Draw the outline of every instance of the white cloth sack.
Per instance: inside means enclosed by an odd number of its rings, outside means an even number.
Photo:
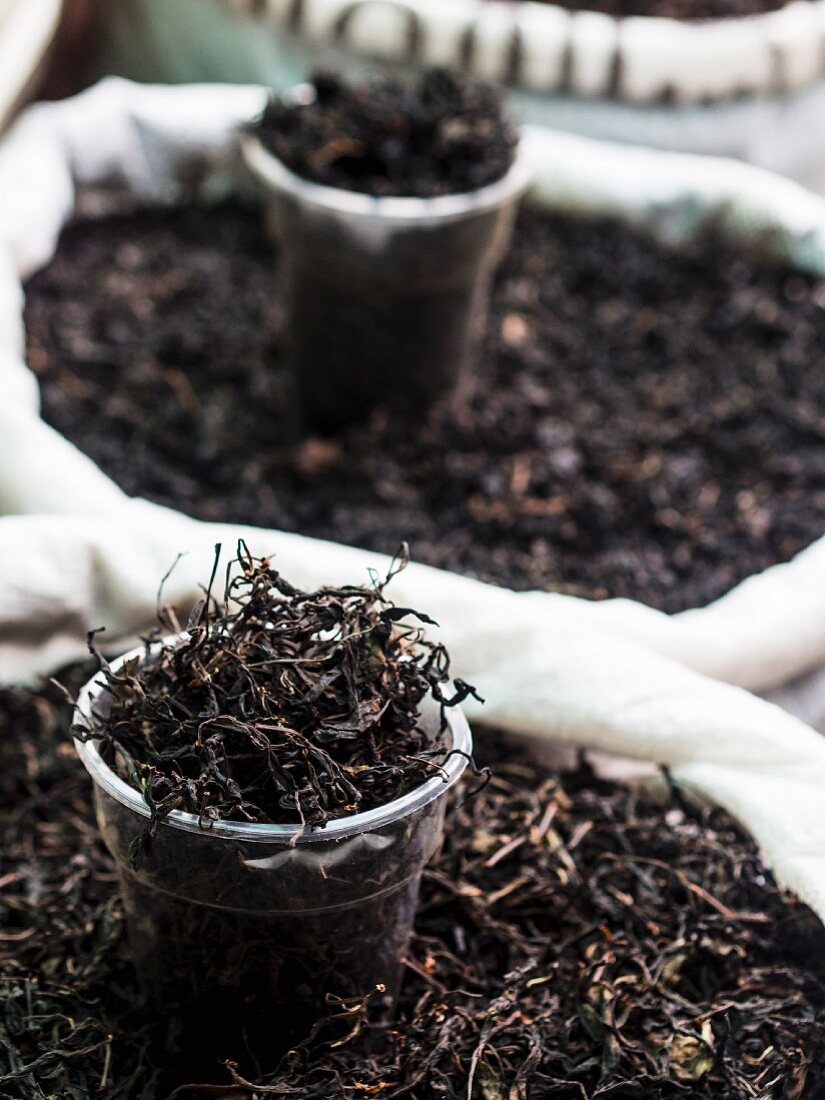
[[[797,0],[778,11],[755,17],[688,23],[649,17],[620,19],[590,11],[572,13],[550,4],[507,0],[262,0],[123,0],[105,7],[105,58],[112,71],[143,80],[259,82],[282,88],[322,63],[357,73],[377,64],[394,69],[432,62],[460,68],[480,78],[506,83],[522,121],[596,137],[680,151],[733,156],[789,175],[818,190],[825,190],[825,144],[814,140],[825,108],[823,61],[825,42],[825,0]]]
[[[0,132],[6,127],[23,100],[32,94],[34,85],[57,32],[62,10],[62,0],[0,0]]]
[[[173,573],[166,595],[185,606],[207,574],[215,541],[231,546],[243,534],[256,554],[274,552],[286,576],[305,586],[363,579],[368,566],[384,571],[387,561],[365,552],[287,534],[199,523],[147,502],[129,500],[95,465],[38,418],[35,382],[24,364],[21,279],[47,260],[72,206],[75,183],[117,179],[145,201],[172,202],[197,178],[211,194],[226,186],[236,165],[234,127],[260,110],[265,94],[260,88],[147,88],[109,80],[74,101],[31,108],[0,147],[0,390],[0,606],[0,683],[28,679],[83,654],[86,630],[106,625],[110,647],[123,650],[153,619],[158,581],[180,550],[188,554]],[[475,683],[487,700],[485,718],[512,730],[667,764],[676,778],[730,809],[751,829],[780,878],[825,916],[825,741],[791,715],[720,680],[760,690],[784,684],[825,661],[825,540],[787,564],[767,570],[708,608],[669,617],[627,601],[595,603],[547,593],[518,593],[415,565],[394,582],[396,602],[420,606],[438,618],[458,674]],[[536,175],[535,200],[588,212],[612,211],[649,226],[669,240],[687,236],[712,211],[735,236],[771,227],[777,248],[808,270],[825,272],[825,203],[793,184],[729,161],[709,166],[695,158],[608,147],[570,136],[531,132],[526,139]]]

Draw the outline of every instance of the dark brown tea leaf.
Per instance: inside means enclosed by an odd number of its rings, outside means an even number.
[[[427,197],[473,191],[503,177],[512,165],[518,140],[517,130],[504,114],[501,93],[489,86],[476,84],[444,69],[430,69],[414,81],[388,77],[350,84],[333,74],[319,73],[314,76],[315,101],[308,103],[287,103],[274,96],[255,129],[265,146],[296,174],[324,185],[380,196]]]
[[[104,699],[83,737],[100,739],[102,757],[142,791],[152,813],[150,837],[158,822],[174,809],[198,815],[206,822],[225,819],[319,828],[332,819],[385,805],[439,773],[446,754],[443,739],[433,741],[420,720],[420,705],[429,695],[442,709],[462,701],[472,689],[462,682],[449,689],[449,658],[443,646],[426,640],[421,627],[404,620],[436,625],[428,615],[392,605],[385,594],[386,585],[408,559],[398,559],[386,579],[369,587],[338,587],[306,594],[289,584],[266,559],[255,559],[241,542],[236,562],[230,563],[222,605],[211,596],[220,551],[204,598],[194,606],[183,638],[147,638],[144,660],[131,660],[115,671],[103,661]]]
[[[0,690],[0,823],[3,833],[0,905],[0,1094],[13,1100],[47,1096],[113,1100],[166,1100],[176,1086],[196,1082],[176,1099],[206,1096],[415,1100],[466,1100],[471,1067],[475,1065],[473,1100],[498,1087],[508,1100],[595,1100],[606,1097],[670,1100],[818,1100],[825,1088],[825,935],[812,913],[778,888],[748,839],[720,812],[682,803],[675,792],[663,803],[596,779],[586,768],[558,779],[513,743],[477,730],[483,761],[494,766],[495,778],[475,799],[451,810],[443,850],[426,876],[396,1024],[379,1050],[366,1054],[355,1042],[333,1046],[327,1025],[265,1077],[248,1054],[232,1073],[226,1041],[183,1043],[175,1011],[151,1014],[139,1008],[135,975],[128,961],[112,865],[95,825],[88,778],[66,739],[70,710],[50,687],[40,692]],[[75,689],[92,673],[86,667],[60,677]],[[363,1019],[356,1009],[332,1005],[331,1014],[346,1012],[355,1031]],[[712,1054],[713,1064],[703,1075],[684,1080],[682,1072],[697,1073]]]
[[[712,232],[676,254],[619,223],[524,211],[494,293],[492,321],[472,403],[460,418],[435,410],[424,422],[391,409],[335,438],[286,447],[290,418],[276,339],[278,298],[264,229],[258,214],[225,205],[86,219],[66,229],[54,261],[28,284],[28,357],[41,383],[44,416],[127,490],[204,519],[272,527],[392,554],[401,539],[410,539],[416,560],[518,589],[555,589],[590,598],[628,597],[671,612],[705,605],[746,577],[793,556],[825,531],[825,371],[825,283],[758,254],[747,255]]]

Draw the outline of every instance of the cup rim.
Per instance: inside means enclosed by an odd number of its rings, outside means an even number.
[[[399,798],[373,809],[335,819],[320,828],[302,832],[300,825],[271,824],[218,821],[203,825],[197,815],[178,810],[171,811],[161,823],[178,829],[223,839],[257,843],[298,844],[339,840],[372,830],[410,815],[446,793],[457,783],[466,769],[472,750],[472,732],[462,709],[456,706],[446,709],[445,715],[452,738],[451,753],[439,773]],[[96,741],[83,741],[73,738],[75,749],[97,788],[142,817],[149,819],[150,809],[140,792],[120,778],[101,757]],[[98,672],[79,690],[73,724],[90,729],[91,706],[102,694],[106,681],[103,672]],[[145,646],[139,646],[109,664],[110,669],[116,673],[125,662],[145,655]]]
[[[513,162],[505,175],[493,182],[471,191],[431,197],[376,196],[317,183],[306,179],[291,170],[274,154],[268,150],[256,134],[247,131],[241,134],[240,143],[243,159],[251,172],[272,191],[286,194],[308,205],[316,206],[334,214],[381,221],[412,222],[455,220],[495,208],[523,194],[533,179],[527,163],[523,138],[519,138]],[[283,93],[283,99],[306,103],[305,91],[310,85],[299,84]]]

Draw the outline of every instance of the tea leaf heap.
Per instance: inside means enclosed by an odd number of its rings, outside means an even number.
[[[290,585],[266,559],[255,559],[241,542],[236,560],[229,565],[222,606],[211,596],[220,550],[218,546],[212,579],[179,638],[147,638],[145,656],[115,670],[100,657],[108,702],[79,736],[100,739],[102,757],[143,794],[151,811],[150,837],[161,819],[176,809],[199,815],[202,824],[223,820],[301,825],[302,830],[322,827],[330,820],[389,803],[438,773],[448,754],[443,736],[433,739],[420,723],[420,705],[429,694],[440,706],[443,732],[445,707],[457,704],[473,690],[458,679],[448,696],[449,658],[445,648],[424,638],[423,626],[434,621],[422,613],[394,606],[385,595],[386,585],[406,563],[406,553],[394,562],[386,579],[366,587],[330,587],[308,594]],[[160,620],[166,627],[178,625],[167,611]]]

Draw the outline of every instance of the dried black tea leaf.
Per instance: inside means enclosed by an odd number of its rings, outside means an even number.
[[[591,598],[628,597],[672,613],[705,605],[747,577],[794,556],[825,531],[825,373],[810,368],[825,355],[825,283],[757,252],[747,254],[712,232],[675,253],[622,224],[525,210],[494,291],[492,320],[471,408],[459,419],[435,411],[423,424],[394,411],[331,438],[284,446],[290,411],[282,389],[286,372],[273,354],[278,302],[264,230],[257,214],[227,204],[207,209],[145,210],[67,226],[54,260],[28,283],[28,359],[39,375],[45,419],[95,460],[124,490],[195,516],[291,531],[391,554],[402,538],[411,538],[416,560],[516,589],[554,589]]]
[[[41,691],[0,690],[0,827],[3,833],[0,904],[0,1094],[13,1100],[46,1096],[132,1100],[166,1098],[180,1085],[176,1100],[202,1096],[326,1099],[333,1097],[420,1100],[464,1098],[474,1064],[475,1097],[586,1099],[615,1096],[665,1100],[819,1100],[825,1086],[825,932],[810,911],[778,888],[750,840],[722,812],[672,798],[664,803],[596,779],[587,769],[557,778],[526,752],[488,730],[476,730],[478,748],[496,776],[478,797],[451,810],[443,852],[426,876],[396,1024],[380,1048],[367,1054],[334,1030],[358,1031],[364,1022],[360,1004],[330,1005],[331,1022],[321,1024],[269,1074],[256,1067],[256,1048],[233,1059],[224,1034],[210,1047],[196,1035],[187,1047],[174,1009],[159,1016],[137,1008],[136,976],[127,958],[119,903],[112,897],[113,868],[94,821],[88,778],[66,739],[71,710],[51,687]],[[94,670],[82,667],[60,677],[75,690]]]
[[[229,564],[222,603],[213,597],[220,548],[203,598],[192,609],[183,638],[147,638],[144,660],[132,660],[115,671],[102,660],[105,702],[81,737],[99,740],[102,757],[143,794],[152,814],[149,833],[136,844],[132,859],[139,860],[159,821],[175,809],[198,815],[205,825],[223,819],[320,828],[330,820],[387,804],[439,773],[447,753],[443,735],[434,741],[421,723],[420,706],[428,696],[439,705],[444,729],[444,709],[462,702],[473,689],[459,680],[452,688],[446,648],[425,638],[423,625],[436,625],[426,614],[394,606],[385,593],[388,582],[408,561],[405,550],[386,578],[367,587],[328,587],[308,594],[292,586],[267,559],[255,559],[241,542],[236,560]]]
[[[288,103],[274,96],[254,129],[266,147],[295,173],[317,183],[378,196],[430,197],[472,191],[501,179],[512,165],[518,141],[517,131],[504,112],[501,93],[490,86],[478,84],[443,69],[429,69],[415,79],[384,77],[353,83],[330,73],[314,74],[315,100],[309,103]]]

